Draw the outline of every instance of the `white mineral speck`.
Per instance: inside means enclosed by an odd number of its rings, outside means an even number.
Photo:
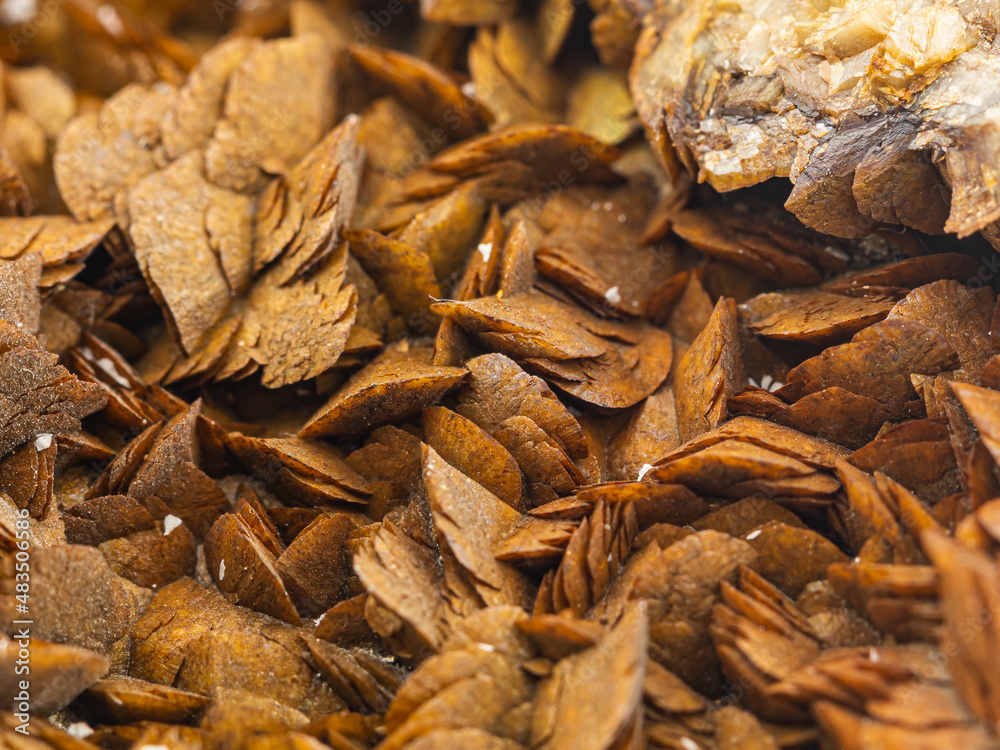
[[[78,739],[82,739],[94,734],[94,730],[85,722],[74,722],[67,727],[67,733]]]
[[[108,358],[100,358],[95,363],[119,385],[126,388],[130,387],[129,381],[123,377],[117,369],[113,361]]]
[[[5,0],[0,6],[0,21],[6,25],[11,25],[30,22],[38,12],[38,5],[37,0]]]
[[[221,559],[219,570],[219,581],[223,580],[225,576],[225,561]]]
[[[124,27],[120,18],[115,8],[111,5],[102,5],[97,10],[96,15],[98,20],[110,34],[117,35],[123,33]]]
[[[169,514],[164,519],[164,530],[163,534],[164,536],[168,535],[179,526],[182,524],[182,520],[176,516]]]
[[[611,286],[606,292],[604,296],[607,301],[613,304],[617,304],[621,303],[622,299],[618,286]]]
[[[37,435],[34,444],[37,451],[43,451],[49,448],[52,443],[53,435],[49,433],[42,433]]]
[[[484,262],[488,262],[490,259],[493,247],[492,243],[482,243],[478,245],[478,250],[482,257]]]
[[[644,464],[641,468],[638,476],[637,481],[641,481],[647,472],[653,468],[653,465],[649,464]]]

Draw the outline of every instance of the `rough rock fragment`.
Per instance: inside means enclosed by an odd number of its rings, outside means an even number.
[[[41,349],[36,339],[27,332],[22,332],[13,321],[0,319],[0,420],[3,424],[4,437],[0,442],[0,455],[7,455],[21,444],[40,435],[74,430],[80,428],[80,419],[100,409],[106,401],[97,387],[79,380],[58,363],[58,358]]]
[[[685,209],[672,217],[672,231],[711,258],[732,262],[757,276],[775,277],[780,284],[790,286],[807,286],[818,283],[822,279],[824,271],[845,270],[843,253],[822,241],[822,235],[807,232],[784,212],[758,204],[737,203],[736,210]],[[762,211],[769,220],[755,221],[753,217]]]
[[[540,585],[534,608],[534,614],[557,613],[568,607],[576,617],[583,617],[595,606],[600,605],[622,568],[638,529],[633,506],[629,501],[610,504],[598,500],[589,516],[583,519],[568,541],[558,568],[548,573]]]
[[[666,463],[671,460],[693,454],[702,449],[728,440],[737,439],[799,460],[813,467],[829,469],[834,468],[838,459],[846,458],[849,453],[841,447],[822,439],[808,436],[790,428],[779,426],[758,418],[739,416],[725,422],[715,429],[677,448],[658,463]]]
[[[958,354],[960,365],[954,375],[955,379],[964,382],[975,382],[993,351],[993,342],[989,335],[996,296],[988,287],[974,288],[953,280],[945,279],[917,288],[897,303],[889,315],[889,319],[901,318],[921,323],[938,332]],[[971,279],[967,282],[971,284],[978,279]]]
[[[241,192],[258,190],[263,186],[264,172],[281,174],[289,171],[330,128],[333,116],[332,105],[333,67],[331,55],[325,41],[316,34],[298,38],[280,40],[254,47],[235,69],[229,78],[222,115],[205,150],[206,176],[220,187]],[[293,73],[303,85],[287,87],[285,76]]]
[[[354,376],[313,416],[300,433],[300,437],[309,438],[330,435],[357,434],[391,422],[405,420],[438,401],[445,393],[457,385],[467,375],[464,368],[436,366],[432,364],[432,350],[410,345],[405,339],[403,344],[391,346],[373,362]]]
[[[513,457],[503,446],[468,419],[439,405],[423,411],[422,420],[426,443],[445,461],[476,481],[502,501],[516,510],[523,511],[521,471]]]
[[[339,452],[321,441],[298,438],[253,438],[232,432],[229,444],[236,454],[266,482],[276,489],[310,505],[315,504],[318,495],[325,495],[342,502],[363,503],[371,492],[366,481],[345,462]]]
[[[891,318],[860,331],[850,343],[827,348],[823,353],[802,363],[789,372],[788,393],[798,397],[810,395],[832,387],[838,387],[882,403],[891,416],[898,418],[906,413],[907,404],[916,397],[910,375],[919,374],[929,375],[956,368],[961,364],[957,352],[944,337],[930,326],[915,321]]]
[[[975,715],[990,721],[997,715],[997,698],[995,672],[990,667],[993,652],[986,644],[992,639],[994,631],[992,624],[969,633],[959,631],[962,623],[985,607],[997,586],[997,570],[994,562],[979,550],[967,548],[939,533],[929,533],[922,539],[941,578],[941,591],[945,622],[941,643],[948,659],[949,669],[955,681],[955,687]]]
[[[227,83],[231,74],[261,42],[250,38],[235,38],[220,44],[203,55],[189,75],[187,80],[178,90],[176,100],[172,108],[168,111],[162,124],[162,137],[165,150],[171,159],[175,159],[186,151],[204,145],[211,136],[216,122],[222,113]]]
[[[678,363],[674,376],[679,434],[682,442],[687,442],[716,427],[727,418],[727,400],[735,394],[743,379],[741,354],[737,337],[735,303],[731,300],[719,300],[709,323]]]
[[[526,569],[542,566],[547,567],[560,561],[571,538],[577,527],[577,523],[544,519],[528,516],[521,520],[515,527],[494,549],[494,554],[498,560],[512,563]]]
[[[442,295],[428,254],[401,241],[391,239],[369,230],[352,230],[347,236],[353,252],[360,262],[382,288],[393,308],[406,318],[408,328],[419,334],[431,333],[438,319],[430,313],[430,305]]]
[[[490,607],[468,617],[446,643],[443,652],[431,657],[416,669],[400,689],[386,713],[387,747],[409,747],[442,730],[471,732],[476,742],[490,737],[520,746],[517,740],[527,740],[530,719],[530,688],[521,664],[534,652],[515,626],[525,619],[523,611],[514,607]]]
[[[69,217],[56,215],[0,219],[0,227],[3,231],[0,247],[0,258],[7,259],[19,258],[36,251],[41,257],[43,268],[54,269],[63,264],[77,263],[85,260],[90,254],[107,236],[114,224],[108,220],[86,221],[78,222]]]
[[[27,253],[14,261],[5,262],[0,265],[0,318],[10,321],[34,335],[38,333],[41,315],[41,304],[38,286],[41,279],[42,267],[41,256],[37,253]]]
[[[575,462],[589,458],[590,449],[579,423],[555,396],[541,378],[527,374],[507,357],[501,354],[489,354],[469,360],[466,364],[470,372],[469,385],[459,395],[460,404],[456,411],[492,434],[512,417],[523,416],[535,423]]]
[[[169,533],[158,527],[138,531],[131,534],[102,542],[99,547],[111,567],[117,574],[141,587],[155,589],[195,572],[197,555],[197,541],[187,527],[182,524]]]
[[[189,579],[182,579],[160,590],[133,627],[130,647],[132,676],[154,683],[214,697],[213,707],[225,702],[227,693],[241,692],[250,695],[250,699],[299,716],[303,725],[308,721],[307,715],[321,715],[341,709],[345,705],[322,681],[314,679],[315,672],[308,649],[295,628],[246,608],[232,605],[212,587],[204,587]],[[209,726],[212,719],[207,713],[202,719],[202,726]]]
[[[473,180],[457,187],[416,214],[399,236],[401,241],[426,254],[438,280],[446,290],[458,275],[481,231],[488,206],[478,181]]]
[[[126,634],[144,602],[142,590],[118,576],[111,570],[100,551],[91,546],[63,545],[34,549],[32,555],[31,612],[38,621],[31,634],[41,640],[74,645],[106,655],[112,645]],[[7,634],[17,629],[13,621],[21,618],[16,609],[13,555],[6,560],[0,599],[0,625]]]
[[[273,557],[243,520],[238,515],[224,514],[215,523],[205,538],[205,559],[210,572],[221,592],[232,597],[233,602],[255,609],[295,624],[299,623],[299,616],[282,582]]]
[[[739,499],[759,492],[767,497],[822,496],[832,495],[840,486],[839,481],[828,474],[818,471],[799,460],[735,438],[716,444],[688,456],[676,458],[669,457],[652,470],[651,475],[656,481],[672,484],[681,484],[698,493]]]
[[[203,537],[217,517],[229,506],[228,500],[213,480],[198,467],[201,461],[200,442],[197,437],[197,424],[201,403],[197,402],[162,425],[155,425],[134,439],[108,468],[109,491],[120,492],[141,500],[154,496],[162,501],[174,515],[182,519],[196,536]]]
[[[561,660],[536,695],[536,717],[532,727],[532,743],[549,750],[571,747],[601,749],[617,747],[639,729],[646,650],[651,634],[647,604],[639,602],[628,605],[621,619],[595,646]],[[595,710],[601,704],[608,710]],[[589,678],[594,673],[604,678]],[[604,691],[611,688],[611,695]]]
[[[137,721],[155,721],[167,723],[184,723],[209,703],[207,698],[178,689],[129,678],[114,677],[102,679],[88,689],[83,699],[86,706],[104,721],[115,723],[129,723]]]
[[[358,144],[360,122],[358,116],[347,117],[304,155],[284,177],[278,178],[296,209],[292,220],[277,227],[277,236],[282,239],[292,232],[287,245],[276,242],[267,233],[268,226],[261,227],[260,212],[255,222],[254,270],[258,271],[280,254],[272,282],[285,285],[293,278],[307,278],[329,257],[339,250],[342,231],[348,227],[352,219],[360,183],[364,151]],[[263,248],[258,240],[266,242]]]
[[[673,356],[670,337],[657,329],[644,325],[614,324],[602,321],[538,292],[500,297],[486,297],[468,302],[439,302],[431,308],[454,319],[466,331],[507,355],[525,362],[558,387],[590,403],[609,408],[622,408],[633,405],[653,392],[667,376]]]
[[[666,385],[659,388],[636,407],[628,420],[610,440],[608,448],[608,461],[610,478],[622,481],[640,480],[645,466],[654,464],[680,445],[681,441],[677,422],[676,399],[673,387]]]
[[[526,605],[529,594],[529,584],[522,574],[507,564],[495,559],[493,550],[521,519],[521,514],[501,501],[485,488],[445,462],[432,448],[424,447],[422,455],[424,484],[438,542],[441,547],[447,547],[470,576],[472,585],[487,606],[502,605]]]
[[[189,152],[165,170],[142,180],[129,195],[130,233],[136,245],[136,258],[147,280],[168,310],[180,344],[187,351],[193,350],[199,340],[222,316],[229,303],[230,293],[241,293],[249,282],[251,222],[251,200],[236,193],[213,185],[203,175],[203,161],[199,152]],[[200,280],[196,286],[189,283],[192,275]]]
[[[791,340],[820,345],[826,345],[845,338],[884,318],[892,308],[891,300],[876,297],[850,298],[818,291],[811,291],[798,294],[768,295],[781,298],[767,301],[769,310],[777,304],[777,310],[763,319],[752,324],[751,329],[759,335],[780,340]],[[747,305],[754,304],[752,299]]]
[[[354,46],[347,49],[351,59],[363,69],[367,75],[392,91],[398,98],[409,106],[425,114],[427,120],[439,126],[446,127],[456,139],[471,137],[483,128],[483,113],[477,102],[465,94],[461,87],[445,74],[420,59],[396,51],[371,47]]]
[[[502,23],[496,30],[482,26],[469,48],[468,63],[477,98],[492,115],[493,130],[516,126],[534,125],[538,123],[554,124],[560,121],[564,94],[556,84],[555,72],[544,63],[537,34],[524,18],[516,18]],[[546,99],[539,95],[539,90],[552,92],[554,87],[555,95]]]
[[[809,624],[791,601],[752,572],[742,568],[736,586],[723,581],[721,587],[722,601],[713,608],[711,630],[723,671],[731,682],[748,686],[745,704],[764,717],[780,721],[794,721],[803,719],[801,709],[785,700],[775,700],[769,691],[776,682],[789,676],[797,669],[806,667],[820,656],[820,646]]]
[[[299,533],[277,560],[275,566],[298,611],[306,617],[315,617],[325,612],[344,597],[346,587],[351,570],[345,543],[350,532],[354,530],[356,524],[343,513],[330,516],[321,516]]]
[[[772,521],[748,533],[744,536],[759,554],[756,570],[790,597],[797,597],[810,582],[825,579],[827,570],[831,564],[846,562],[847,558],[834,544],[820,534],[810,529],[798,528]]]
[[[516,11],[516,4],[507,0],[493,0],[483,3],[466,0],[421,0],[421,14],[430,20],[460,25],[488,25],[508,17]]]
[[[142,106],[151,102],[156,96],[140,85],[129,85],[105,102],[99,111],[84,113],[69,123],[59,136],[53,166],[60,193],[73,215],[81,222],[113,218],[123,206],[122,202],[128,189],[156,170],[157,166],[153,144],[158,138],[146,141],[147,134],[140,131],[137,115]]]
[[[920,641],[935,642],[944,618],[940,600],[940,581],[935,569],[928,565],[910,565],[901,563],[883,564],[863,561],[849,564],[837,563],[828,569],[828,579],[833,590],[842,596],[887,634],[891,634],[901,642]]]
[[[564,170],[581,182],[607,182],[616,180],[610,165],[617,155],[617,150],[601,141],[574,128],[557,125],[524,125],[510,127],[499,132],[470,139],[442,153],[431,162],[430,167],[436,171],[464,177],[489,174],[505,162],[512,161],[526,165],[530,169],[527,185],[536,185],[558,178]]]
[[[792,178],[796,185],[786,205],[810,226],[843,237],[866,236],[878,222],[901,223],[927,232],[956,231],[963,235],[984,228],[997,218],[998,205],[989,166],[990,147],[977,128],[990,104],[973,96],[967,82],[992,74],[995,67],[989,42],[976,28],[985,16],[979,9],[942,3],[917,6],[889,3],[876,10],[863,4],[848,3],[800,10],[798,34],[787,36],[781,12],[769,15],[753,4],[715,10],[672,4],[647,15],[632,71],[631,86],[640,116],[666,167],[676,172],[683,166],[722,191],[748,186],[776,176]],[[930,158],[931,149],[941,149],[941,160]]]
[[[561,286],[597,314],[629,317],[645,313],[657,288],[676,271],[677,263],[670,246],[652,248],[641,243],[642,221],[655,199],[651,188],[637,188],[608,190],[595,187],[575,187],[555,195],[547,202],[538,218],[539,225],[546,233],[534,258],[539,274]],[[605,252],[609,244],[615,244],[616,252],[613,258]]]
[[[835,293],[856,296],[884,295],[900,300],[914,289],[944,279],[951,279],[965,283],[978,276],[981,266],[975,258],[959,253],[936,253],[910,258],[884,266],[878,266],[860,271],[849,273],[842,277],[825,282],[824,288]]]
[[[395,523],[385,521],[380,528],[354,556],[354,569],[369,594],[366,616],[375,631],[392,644],[394,652],[406,659],[420,661],[422,657],[439,649],[449,629],[449,615],[440,592],[440,576],[435,551],[409,535]]]
[[[846,747],[863,747],[873,744],[918,746],[922,743],[952,743],[967,747],[993,747],[996,741],[970,719],[971,714],[956,694],[956,688],[942,664],[942,654],[935,648],[915,644],[861,649],[835,649],[821,656],[806,668],[797,671],[771,688],[773,693],[809,705],[822,727]]]
[[[64,708],[83,691],[103,676],[110,666],[110,661],[102,655],[78,646],[55,643],[33,638],[30,645],[32,676],[28,684],[35,684],[40,696],[39,701],[33,701],[29,711],[36,715],[50,715]],[[0,662],[8,675],[28,674],[16,671],[18,666],[23,667],[26,660],[20,652],[25,646],[0,634]],[[9,679],[0,692],[0,699],[5,707],[16,706],[15,696],[20,693],[19,680]]]
[[[890,478],[900,482],[915,493],[926,503],[933,503],[960,490],[959,474],[949,433],[942,422],[935,420],[912,420],[896,427],[882,430],[880,436],[854,453],[849,459],[855,466],[870,473],[878,471]]]
[[[747,542],[713,531],[701,531],[679,541],[662,551],[658,547],[647,555],[634,560],[632,568],[626,568],[619,581],[629,599],[647,600],[650,624],[650,656],[700,692],[711,694],[721,688],[722,678],[715,666],[714,651],[709,633],[712,606],[717,599],[721,581],[736,581],[738,567],[742,564],[754,566],[758,555]]]

